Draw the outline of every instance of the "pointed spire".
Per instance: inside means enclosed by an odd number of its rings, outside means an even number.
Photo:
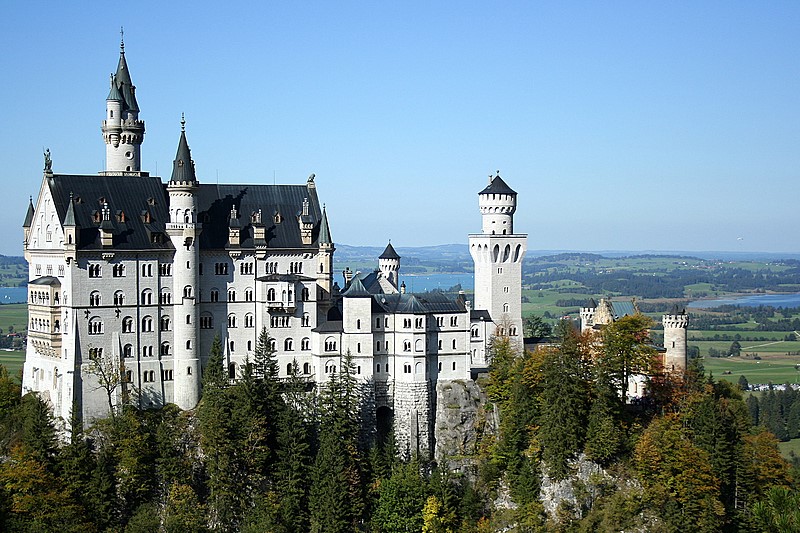
[[[124,101],[124,100],[118,89],[116,80],[114,74],[110,74],[110,90],[106,100],[109,101]]]
[[[391,244],[390,240],[389,243],[383,253],[379,257],[379,259],[388,259],[397,260],[402,259],[397,253]]]
[[[74,207],[73,193],[70,193],[70,197],[68,206],[67,211],[65,215],[64,222],[64,226],[76,226]]]
[[[329,226],[327,218],[326,209],[325,205],[323,205],[323,209],[322,218],[319,235],[319,240],[318,238],[320,244],[332,244]]]
[[[23,228],[30,228],[32,224],[34,216],[34,207],[32,203],[32,197],[29,197],[29,204],[23,226]]]
[[[196,178],[194,166],[185,133],[185,119],[182,113],[181,130],[181,134],[175,160],[174,159],[173,170],[170,182],[197,182]]]
[[[138,104],[135,97],[135,87],[133,86],[126,60],[124,48],[124,41],[121,41],[120,50],[120,56],[117,69],[114,78],[119,91],[121,94],[126,110],[139,113]]]

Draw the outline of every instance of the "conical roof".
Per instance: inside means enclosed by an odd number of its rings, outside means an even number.
[[[32,224],[34,216],[34,208],[32,202],[32,198],[29,199],[29,204],[24,222],[23,228],[30,228]]]
[[[391,242],[389,242],[383,253],[379,257],[379,259],[388,259],[397,260],[402,259],[397,253],[391,244]]]
[[[327,207],[323,206],[322,218],[321,223],[318,242],[321,244],[332,244],[332,241],[328,222],[327,217],[326,208]]]
[[[117,83],[114,75],[111,76],[110,90],[106,100],[109,101],[118,101],[125,102],[117,86]]]
[[[368,297],[372,295],[367,291],[359,277],[355,277],[351,282],[348,288],[342,294],[342,296],[349,297]]]
[[[135,93],[126,60],[123,43],[121,45],[120,56],[117,70],[115,75],[115,79],[125,105],[125,109],[130,111],[139,112],[138,104],[135,97]]]
[[[488,186],[478,194],[505,194],[514,195],[518,194],[506,184],[499,175],[494,176]]]
[[[76,222],[75,217],[73,196],[71,192],[66,214],[64,220],[64,226],[69,227],[76,226]]]
[[[179,144],[173,166],[173,170],[170,182],[197,182],[194,166],[185,133],[184,121],[182,123],[182,129]]]

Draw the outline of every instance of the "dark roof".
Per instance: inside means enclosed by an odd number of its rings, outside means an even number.
[[[614,317],[615,319],[620,318],[626,316],[632,316],[636,314],[636,311],[632,302],[630,301],[611,301]]]
[[[197,182],[196,177],[195,170],[190,151],[183,126],[175,159],[173,163],[173,169],[170,182]]]
[[[336,321],[329,321],[325,322],[317,327],[312,329],[313,332],[324,333],[335,333],[342,332],[343,328],[342,320]]]
[[[355,277],[351,282],[347,288],[342,294],[343,296],[348,297],[359,297],[372,296],[366,289],[361,281],[359,277]]]
[[[32,199],[29,199],[29,204],[24,222],[23,228],[30,228],[33,221],[34,215],[34,208],[32,203]]]
[[[413,314],[465,312],[465,307],[463,299],[453,298],[441,293],[411,294],[394,293],[390,294],[373,295],[374,300],[378,305],[381,311],[387,313],[406,313]]]
[[[242,228],[240,234],[240,247],[245,248],[254,247],[252,215],[260,210],[264,213],[296,213],[305,198],[308,198],[310,215],[316,222],[312,234],[312,244],[304,245],[302,241],[299,221],[294,217],[284,217],[281,222],[276,223],[274,218],[265,217],[261,220],[265,228],[267,245],[271,248],[290,248],[313,247],[323,241],[321,228],[324,220],[317,197],[315,188],[309,188],[305,185],[258,185],[200,184],[197,189],[198,209],[198,220],[203,224],[199,238],[201,249],[223,249],[227,247],[231,209],[235,206],[242,219]]]
[[[63,225],[66,227],[72,227],[76,226],[76,221],[75,219],[73,193],[70,193],[70,198],[69,198],[67,210],[64,218]]]
[[[487,187],[482,190],[479,194],[503,194],[516,195],[517,193],[506,184],[498,174],[497,176],[493,177],[492,180]]]
[[[263,282],[267,281],[278,282],[276,281],[285,282],[310,281],[314,281],[316,279],[311,277],[295,274],[268,274],[257,278],[257,281],[261,281]]]
[[[587,308],[593,309],[597,308],[597,304],[595,300],[592,298],[590,298],[584,307]]]
[[[29,285],[39,285],[56,286],[60,286],[61,284],[60,280],[56,277],[50,276],[44,276],[28,282]]]
[[[685,315],[686,313],[685,308],[680,308],[676,303],[672,308],[668,314],[671,315]]]
[[[138,104],[135,97],[135,89],[133,86],[126,60],[124,49],[124,44],[121,48],[117,71],[114,77],[123,100],[124,108],[127,111],[139,112]]]
[[[470,320],[477,320],[482,319],[486,321],[491,321],[491,316],[488,311],[484,310],[470,310]]]
[[[118,88],[115,76],[112,75],[111,78],[110,90],[108,95],[106,99],[108,101],[116,101],[125,102]]]
[[[332,242],[329,225],[328,223],[326,209],[323,205],[322,218],[319,233],[319,243],[331,244]]]
[[[394,259],[398,260],[402,258],[396,253],[396,251],[392,246],[390,241],[383,253],[379,257],[379,259]]]
[[[158,177],[140,176],[56,175],[46,177],[59,219],[64,225],[69,222],[70,196],[74,195],[72,219],[79,230],[78,249],[101,249],[99,234],[103,204],[107,203],[112,212],[125,214],[125,223],[117,222],[113,238],[113,248],[118,249],[171,249],[171,242],[166,238],[153,243],[152,233],[165,233],[165,225],[168,221],[168,202],[163,185]],[[151,220],[148,225],[141,214],[149,212]]]

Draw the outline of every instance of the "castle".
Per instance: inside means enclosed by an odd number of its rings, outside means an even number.
[[[347,269],[342,288],[333,282],[334,241],[313,175],[299,185],[237,185],[202,183],[192,160],[183,120],[171,177],[167,183],[141,169],[141,146],[146,134],[122,43],[116,72],[111,79],[102,131],[106,149],[106,169],[95,175],[57,175],[47,152],[43,179],[36,202],[30,202],[24,224],[24,253],[29,265],[29,333],[22,392],[37,391],[52,405],[55,415],[67,421],[75,404],[86,422],[108,414],[109,405],[119,403],[126,387],[137,391],[143,407],[173,403],[185,410],[195,408],[201,396],[201,376],[214,336],[222,338],[228,374],[234,380],[254,350],[261,328],[267,328],[284,378],[296,360],[302,376],[321,385],[341,366],[344,354],[351,354],[358,378],[371,393],[373,416],[388,415],[393,422],[399,448],[407,452],[432,450],[436,383],[471,379],[474,372],[486,368],[488,343],[496,333],[522,341],[521,268],[528,237],[513,231],[517,195],[497,174],[478,195],[483,231],[469,236],[469,248],[475,264],[474,307],[463,295],[407,294],[400,279],[401,259],[390,243],[379,258],[376,271],[355,276]],[[120,386],[109,387],[109,373],[122,377]]]

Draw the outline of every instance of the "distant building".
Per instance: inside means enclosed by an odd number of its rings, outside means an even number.
[[[284,378],[295,360],[306,378],[321,384],[341,368],[343,355],[351,353],[358,375],[368,387],[374,417],[391,417],[401,451],[432,450],[436,383],[471,379],[472,373],[486,367],[488,342],[495,333],[521,340],[521,265],[526,249],[526,236],[512,230],[517,195],[497,174],[479,194],[483,231],[468,238],[475,265],[475,307],[462,296],[406,293],[400,278],[401,258],[389,243],[374,272],[356,276],[346,270],[344,288],[333,284],[334,241],[313,175],[298,185],[202,183],[194,166],[183,122],[170,180],[165,183],[141,169],[141,146],[146,132],[122,45],[116,73],[111,78],[102,130],[106,148],[106,168],[96,175],[69,175],[54,173],[48,152],[38,200],[30,203],[24,224],[24,252],[29,265],[29,339],[24,368],[23,391],[38,391],[65,421],[76,404],[86,422],[108,414],[108,402],[93,361],[103,361],[121,370],[124,385],[113,389],[116,403],[126,389],[135,389],[144,407],[174,403],[183,409],[194,409],[201,395],[201,376],[214,336],[221,336],[228,375],[234,380],[253,353],[260,330],[268,328]]]

